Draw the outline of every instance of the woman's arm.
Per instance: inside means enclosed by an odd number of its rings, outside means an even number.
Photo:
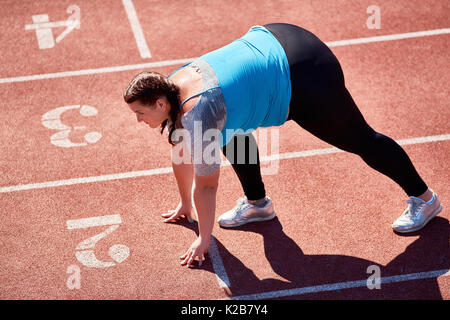
[[[187,205],[192,205],[191,196],[192,198],[192,187],[194,174],[192,162],[184,163],[177,164],[172,161],[172,166],[173,170],[177,183],[182,203],[184,203]],[[175,159],[173,154],[175,148],[172,148],[172,159]],[[181,149],[181,154],[183,151]]]
[[[192,189],[194,173],[193,172],[193,166],[191,162],[186,163],[182,162],[178,164],[179,161],[172,161],[172,166],[175,178],[176,178],[180,196],[180,202],[177,208],[174,210],[161,215],[165,218],[164,222],[171,222],[177,220],[180,216],[184,215],[191,223],[192,219],[191,211],[192,213]],[[183,157],[181,148],[180,154],[178,154],[179,150],[175,146],[172,150],[172,160],[174,160],[174,157]]]
[[[209,239],[212,233],[215,218],[216,200],[216,196],[218,187],[218,183],[220,174],[220,167],[216,172],[209,176],[195,176],[194,198],[195,206],[197,210],[198,219],[199,227],[199,233],[202,238]]]
[[[197,257],[200,265],[209,246],[215,219],[216,197],[220,172],[220,166],[211,176],[201,176],[195,175],[194,200],[198,218],[199,230],[199,238],[195,241],[184,255],[179,258],[184,260],[180,264],[191,266]]]

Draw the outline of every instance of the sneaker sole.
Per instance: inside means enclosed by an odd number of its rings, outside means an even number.
[[[276,215],[276,214],[274,211],[273,214],[267,217],[263,218],[260,217],[256,218],[251,218],[240,222],[236,224],[230,225],[223,225],[219,222],[218,222],[221,227],[226,228],[232,228],[237,227],[253,222],[259,222],[272,220]]]
[[[429,221],[438,215],[442,210],[442,205],[440,205],[433,214],[429,216],[429,217],[423,224],[423,225],[415,227],[415,228],[404,230],[398,230],[394,228],[393,228],[396,232],[401,233],[409,233],[417,231],[425,227]]]

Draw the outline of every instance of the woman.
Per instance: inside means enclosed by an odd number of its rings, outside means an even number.
[[[175,71],[168,78],[155,72],[144,72],[136,76],[130,83],[123,96],[131,110],[137,114],[137,120],[145,122],[153,128],[161,126],[161,133],[166,127],[169,132],[169,142],[173,145],[172,164],[180,194],[181,200],[177,208],[163,215],[165,222],[173,221],[182,216],[192,217],[191,191],[195,180],[193,196],[198,218],[199,236],[181,258],[181,264],[191,266],[198,258],[200,266],[209,243],[214,223],[216,198],[220,167],[219,145],[232,165],[243,187],[245,197],[240,199],[236,207],[220,216],[218,222],[223,227],[235,227],[249,222],[270,220],[276,215],[271,201],[266,194],[260,171],[259,156],[254,138],[249,132],[259,127],[279,126],[288,120],[292,120],[317,137],[338,148],[359,155],[369,166],[398,183],[410,198],[407,202],[408,207],[392,227],[396,232],[412,232],[422,228],[443,209],[436,194],[422,180],[405,152],[394,140],[373,130],[366,122],[345,86],[343,73],[337,59],[327,46],[314,35],[306,30],[294,25],[278,23],[253,27],[241,38],[224,47],[209,53]],[[245,148],[239,147],[238,139],[245,137]],[[244,154],[245,161],[235,161]]]

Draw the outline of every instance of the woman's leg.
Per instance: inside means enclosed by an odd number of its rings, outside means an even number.
[[[275,213],[271,199],[266,196],[265,190],[260,171],[260,163],[259,154],[256,141],[251,133],[247,135],[236,135],[227,145],[223,147],[223,152],[230,162],[240,181],[247,199],[241,198],[237,201],[237,205],[232,209],[220,215],[218,220],[219,225],[226,228],[237,227],[250,222],[263,221],[271,220],[275,217]],[[244,147],[243,148],[241,142],[245,139]]]
[[[284,49],[290,66],[291,76],[292,92],[289,117],[309,132],[321,139],[343,150],[357,154],[372,168],[389,177],[400,185],[409,196],[408,207],[392,226],[395,231],[402,233],[414,232],[422,228],[443,209],[436,194],[428,188],[417,172],[404,150],[392,139],[375,131],[367,124],[352,98],[345,85],[343,73],[338,61],[329,48],[314,35],[306,30],[296,26],[284,24],[273,24],[265,27],[277,38]]]
[[[285,24],[271,24],[265,26],[279,41],[286,53],[290,65],[292,92],[289,116],[288,120],[293,120],[303,128],[322,140],[343,150],[359,155],[370,167],[387,176],[399,184],[408,195],[417,197],[425,193],[428,188],[417,172],[404,150],[392,139],[373,130],[366,122],[347,89],[345,85],[343,72],[337,59],[328,47],[314,35],[308,31],[297,26]]]
[[[402,187],[407,195],[418,197],[425,193],[427,186],[418,174],[406,152],[392,139],[372,129],[367,123],[360,112],[347,89],[345,88],[328,93],[323,98],[319,98],[309,106],[310,110],[299,114],[294,111],[291,118],[303,128],[324,141],[338,148],[358,155],[372,168],[389,177]]]
[[[241,183],[244,193],[249,201],[256,201],[265,198],[266,194],[264,184],[261,177],[259,153],[255,138],[251,133],[246,135],[234,136],[227,145],[222,148],[223,153],[231,164]],[[245,140],[245,148],[242,148],[242,141]],[[245,160],[242,154],[243,152],[245,156]],[[257,154],[249,154],[251,152],[255,153]]]

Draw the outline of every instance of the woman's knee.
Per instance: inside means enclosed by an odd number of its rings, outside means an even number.
[[[375,153],[381,137],[382,136],[370,127],[368,126],[355,131],[349,131],[343,135],[346,135],[338,142],[336,146],[341,149],[348,152],[356,154],[362,157]]]

